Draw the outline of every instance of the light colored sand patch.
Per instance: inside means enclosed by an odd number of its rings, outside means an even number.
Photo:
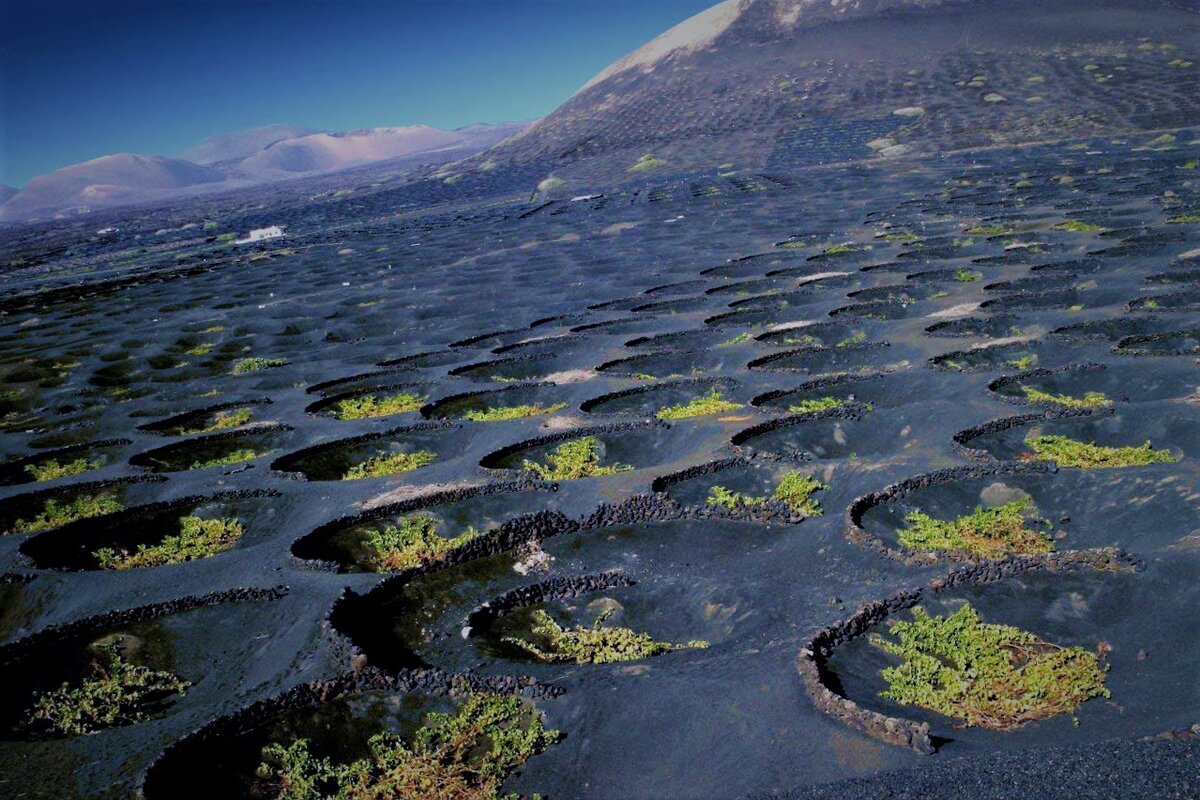
[[[815,324],[816,320],[806,320],[802,321],[795,321],[771,324],[766,327],[766,332],[773,332],[789,330],[807,327]]]
[[[638,227],[638,223],[634,222],[619,222],[610,225],[601,230],[601,235],[615,235],[627,230]]]
[[[1176,260],[1187,260],[1200,258],[1200,247],[1180,254],[1176,256]]]
[[[829,271],[827,272],[815,273],[811,275],[802,277],[796,280],[797,285],[801,285],[834,277],[844,276],[850,274],[848,271]]]
[[[979,350],[997,346],[1034,341],[1034,337],[1028,336],[1013,336],[990,340],[987,342],[972,345],[971,350]]]
[[[385,505],[441,492],[459,489],[467,489],[483,485],[483,481],[471,482],[470,480],[450,483],[430,484],[418,486],[403,486],[377,496],[362,501],[356,505],[364,509],[370,509]]]
[[[574,370],[567,370],[549,374],[542,379],[544,381],[560,385],[578,383],[590,380],[597,377],[598,373],[590,369],[576,369]]]
[[[978,309],[982,303],[978,302],[969,302],[961,304],[926,315],[930,319],[949,319],[956,318],[968,315]]]
[[[916,106],[893,109],[893,115],[902,117],[911,118],[921,117],[926,113],[923,107]]]

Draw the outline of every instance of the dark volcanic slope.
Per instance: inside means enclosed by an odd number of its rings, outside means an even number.
[[[420,709],[446,709],[452,686],[523,692],[565,737],[507,781],[504,790],[560,798],[1148,798],[1200,796],[1196,613],[1200,598],[1200,410],[1196,359],[1200,354],[1200,125],[1102,131],[1030,144],[877,159],[860,139],[890,134],[844,126],[778,139],[766,123],[743,142],[771,168],[643,168],[635,188],[613,187],[584,198],[529,197],[548,172],[539,160],[473,171],[460,165],[420,180],[373,169],[185,203],[6,231],[0,261],[8,292],[0,303],[0,782],[25,797],[261,798],[255,776],[264,743],[307,735],[325,752],[352,758],[381,727],[408,731]],[[941,614],[968,600],[987,620],[1018,626],[1058,643],[1105,650],[1111,697],[1009,733],[982,731],[880,697],[887,657],[863,636],[882,624],[854,624],[859,607],[900,615],[914,602]],[[121,641],[139,662],[184,676],[193,685],[139,722],[76,738],[40,740],[24,723],[35,696],[87,675],[94,641]],[[981,504],[1027,497],[1054,533],[1055,556],[968,566],[899,547],[899,523],[916,507],[950,518]],[[1192,18],[1154,5],[1144,18],[1109,9],[1087,23],[1112,28],[1173,19],[1176,30],[1110,54],[1044,64],[1044,87],[1111,69],[1112,84],[1150,63],[1163,74],[1161,94],[1133,99],[1188,120],[1200,47]],[[535,664],[502,640],[532,604],[583,625],[601,614],[660,639],[711,643],[627,665]],[[410,514],[432,514],[447,537],[474,527],[483,535],[419,569],[379,574],[363,563],[363,539]],[[184,516],[237,517],[245,533],[228,551],[182,564],[103,570],[99,549],[136,551],[178,534]],[[1030,462],[1026,437],[1039,434],[1169,450],[1176,461],[1129,469],[1081,470]],[[624,472],[546,485],[521,471],[560,443],[587,433]],[[823,481],[818,516],[766,504],[730,513],[705,502],[713,486],[763,496],[791,469]],[[338,419],[341,403],[401,392],[419,399],[389,417]],[[738,408],[707,416],[661,422],[655,412],[718,391]],[[374,456],[433,455],[412,472],[342,480]],[[38,516],[101,495],[108,513],[53,527]],[[1083,411],[1045,406],[1045,395],[1080,398],[1101,391],[1112,405]],[[576,162],[613,186],[631,174],[602,155]],[[524,404],[546,411],[525,419],[477,422],[478,411]],[[236,234],[278,223],[287,235],[254,245],[232,245]],[[1061,94],[1054,113],[1086,115],[1091,94]],[[825,43],[870,22],[865,16],[828,25]],[[925,26],[964,12],[951,6],[918,12]],[[968,80],[975,70],[975,35],[959,50]],[[796,410],[829,397],[842,407],[813,413]],[[52,461],[81,471],[47,478]],[[552,558],[538,571],[531,540]]]
[[[1194,123],[1200,116],[1200,99],[1192,89],[1195,73],[1176,65],[1179,54],[1160,43],[1194,41],[1200,29],[1194,13],[1146,0],[975,0],[967,3],[930,0],[879,0],[835,4],[794,0],[727,0],[616,65],[523,135],[486,155],[496,163],[538,163],[558,176],[592,185],[631,169],[647,152],[663,162],[662,172],[724,172],[732,168],[782,168],[857,159],[870,155],[869,142],[889,140],[879,157],[893,156],[902,150],[934,152],[1089,133],[1144,130]]]

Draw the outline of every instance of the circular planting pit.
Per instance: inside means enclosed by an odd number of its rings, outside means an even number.
[[[223,647],[213,641],[218,632],[251,624],[260,603],[282,597],[286,588],[268,589],[237,589],[105,614],[65,625],[53,626],[0,648],[0,738],[7,740],[49,739],[86,734],[162,716],[210,679]],[[91,686],[90,705],[74,692]],[[151,671],[149,675],[129,674],[128,669]],[[46,709],[41,715],[33,713],[36,708]],[[109,705],[119,697],[119,707]],[[65,682],[69,691],[59,691]]]
[[[1020,318],[1014,315],[999,314],[986,316],[971,316],[939,322],[925,328],[925,332],[928,336],[951,338],[987,338],[994,339],[1025,335]]]
[[[1172,545],[1188,533],[1186,502],[1161,483],[1125,480],[1111,472],[1057,471],[1046,463],[1010,464],[994,467],[958,467],[913,477],[854,500],[846,514],[846,534],[852,542],[902,562],[918,564],[1003,558],[1009,555],[1035,555],[1068,549],[1111,547],[1156,549]]]
[[[1107,319],[1095,319],[1081,323],[1059,327],[1050,333],[1051,336],[1077,342],[1119,342],[1125,338],[1137,336],[1149,336],[1167,331],[1172,327],[1171,321],[1154,317],[1131,317],[1123,314],[1119,317]]]
[[[981,305],[981,309],[991,312],[1022,312],[1056,310],[1072,312],[1101,308],[1116,305],[1124,301],[1128,294],[1119,290],[1103,290],[1097,289],[1083,290],[1073,289],[1069,290],[1014,294],[986,301]]]
[[[512,674],[514,661],[524,674],[549,681],[563,676],[565,670],[622,670],[634,665],[652,670],[664,661],[705,659],[704,648],[683,648],[619,663],[545,659],[502,638],[529,635],[530,611],[545,610],[563,627],[590,626],[607,610],[610,615],[600,625],[624,627],[650,636],[656,641],[680,645],[703,641],[715,648],[738,633],[738,623],[731,615],[711,610],[737,608],[740,620],[764,608],[752,591],[759,579],[736,571],[738,557],[757,550],[764,559],[778,542],[779,530],[748,522],[716,518],[599,524],[537,540],[537,551],[520,550],[415,576],[393,578],[364,595],[348,594],[335,606],[329,621],[361,650],[371,664],[390,670],[427,665],[454,672],[470,669],[477,674]],[[530,551],[541,556],[531,568]]]
[[[919,302],[914,301],[890,300],[880,300],[852,304],[837,308],[829,312],[830,317],[845,317],[883,321],[893,321],[922,316],[924,312]]]
[[[722,369],[731,357],[725,350],[708,350],[706,351],[668,351],[638,355],[606,362],[597,367],[596,371],[604,374],[631,377],[643,380],[694,377]]]
[[[423,407],[420,414],[427,419],[464,419],[483,422],[551,415],[563,410],[565,405],[557,399],[562,391],[556,384],[542,382],[515,385],[499,389],[451,395],[440,399]]]
[[[1129,311],[1136,312],[1152,311],[1166,313],[1189,312],[1200,310],[1200,289],[1188,289],[1186,290],[1164,294],[1136,298],[1128,304]]]
[[[306,388],[306,393],[324,396],[348,393],[371,388],[370,387],[394,382],[406,371],[399,369],[386,369],[357,374],[321,382]]]
[[[423,778],[476,795],[483,775],[505,776],[554,743],[558,734],[544,727],[540,704],[515,694],[535,692],[525,680],[496,678],[490,680],[433,673],[391,677],[371,670],[366,674],[301,685],[280,696],[262,701],[211,724],[171,746],[149,769],[143,789],[146,800],[165,800],[193,796],[198,785],[215,797],[250,800],[280,796],[286,786],[305,785],[335,786],[335,780],[319,780],[318,761],[326,759],[338,768],[359,763],[372,778],[364,787],[347,780],[345,786],[380,792],[379,797],[429,797],[419,785]],[[480,724],[484,733],[469,733],[446,748],[459,756],[413,758],[413,753],[426,753],[416,741],[421,728],[439,725],[432,713],[458,718],[457,728],[471,732]],[[531,723],[538,726],[528,749],[512,740],[502,751],[518,755],[513,761],[490,756],[492,731],[528,731]]]
[[[150,494],[153,490],[148,487],[166,480],[163,476],[135,476],[110,480],[75,484],[18,495],[0,502],[0,535],[37,533],[61,527],[77,520],[96,517],[122,510],[129,505],[133,497]]]
[[[648,336],[637,337],[626,342],[625,347],[637,349],[699,350],[724,345],[731,346],[738,343],[739,336],[731,336],[727,330],[707,328],[678,331]]]
[[[513,343],[493,348],[491,352],[497,355],[503,355],[507,357],[539,355],[545,353],[555,353],[562,349],[564,345],[576,345],[585,341],[585,337],[577,333],[571,333],[563,335],[536,337],[525,337]]]
[[[890,345],[886,342],[877,342],[831,347],[811,347],[771,354],[751,361],[747,365],[747,369],[770,372],[791,372],[805,374],[825,374],[884,367],[888,360]]]
[[[449,349],[424,352],[386,360],[377,363],[377,367],[396,368],[407,370],[417,370],[448,366],[458,362],[461,358],[461,354]]]
[[[23,541],[19,551],[39,568],[67,570],[127,569],[191,561],[216,555],[255,538],[255,533],[272,527],[272,520],[277,514],[279,493],[270,491],[224,493],[206,497],[197,496],[133,507],[102,516],[79,520]]]
[[[694,379],[660,382],[644,387],[638,387],[608,394],[585,401],[579,407],[585,413],[632,415],[646,417],[657,415],[664,419],[744,413],[744,408],[735,395],[739,383],[731,379],[702,379]],[[697,402],[707,397],[713,401],[706,406]]]
[[[470,364],[451,370],[449,374],[453,376],[481,382],[502,383],[538,381],[559,372],[580,366],[576,353],[535,353],[537,354],[519,355]]]
[[[1070,288],[1080,281],[1078,273],[1066,271],[1056,271],[1050,272],[1044,271],[1020,278],[986,284],[983,288],[985,292],[1002,293],[1018,292],[1033,293],[1042,293]]]
[[[273,453],[282,442],[286,433],[291,430],[291,426],[272,424],[259,424],[225,432],[209,435],[169,445],[134,455],[129,460],[130,465],[146,468],[158,473],[165,473],[214,468],[245,468],[247,463]]]
[[[743,458],[730,458],[700,465],[656,479],[652,487],[655,492],[664,492],[672,500],[700,516],[726,518],[757,522],[798,524],[808,517],[823,515],[824,511],[821,505],[822,494],[827,487],[824,471],[798,470],[781,463]]]
[[[808,413],[853,404],[858,404],[878,409],[882,409],[926,401],[930,391],[928,376],[921,376],[906,372],[883,372],[863,375],[836,375],[807,381],[794,388],[769,391],[752,399],[751,405],[767,409],[777,409],[790,413]]]
[[[310,447],[275,459],[270,465],[273,470],[292,474],[310,481],[333,481],[400,476],[460,452],[463,444],[459,426],[446,423],[424,423],[335,441]]]
[[[109,439],[64,447],[0,463],[0,486],[6,486],[55,481],[98,470],[112,463],[116,451],[132,442],[127,439]]]
[[[712,301],[704,295],[686,296],[645,303],[633,307],[631,311],[643,314],[680,315],[693,313],[704,310],[710,306]],[[645,327],[645,320],[642,320],[642,327]]]
[[[748,295],[765,295],[772,292],[778,291],[781,286],[781,280],[772,278],[760,278],[750,280],[724,283],[705,290],[704,295],[732,295],[744,297]]]
[[[954,440],[973,456],[1004,461],[1046,460],[1065,468],[1079,466],[1086,469],[1137,468],[1161,472],[1180,459],[1200,451],[1200,435],[1191,416],[1150,415],[1131,412],[1114,413],[1079,411],[1061,411],[1006,418],[955,434]],[[1120,453],[1097,451],[1093,448],[1120,448]]]
[[[1192,328],[1151,334],[1130,336],[1120,340],[1112,351],[1121,355],[1146,356],[1167,356],[1190,355],[1200,352],[1200,328]]]
[[[1154,735],[1166,730],[1187,728],[1200,711],[1200,704],[1187,681],[1180,681],[1200,654],[1187,622],[1187,603],[1196,600],[1197,563],[1151,565],[1145,575],[1099,563],[1097,568],[1063,569],[1065,554],[1056,554],[1058,566],[1030,570],[1019,559],[996,566],[964,567],[917,593],[892,598],[868,609],[850,629],[838,626],[826,631],[843,640],[832,647],[818,645],[809,652],[821,652],[822,686],[809,689],[821,705],[825,691],[857,706],[844,720],[884,740],[929,752],[936,748],[947,754],[1048,747]],[[1047,667],[1054,690],[1016,701],[1003,712],[981,704],[955,700],[955,692],[926,695],[918,702],[898,678],[890,681],[883,672],[902,663],[903,657],[880,647],[881,640],[904,646],[895,623],[912,623],[916,609],[935,620],[955,619],[972,632],[989,625],[1007,625],[1036,637],[1024,645],[1009,645],[1010,659],[1050,664],[1070,647],[1071,671]],[[931,633],[931,641],[956,652],[949,640]],[[958,657],[946,655],[942,663],[957,673]],[[801,654],[802,671],[809,676],[812,656]],[[888,690],[901,692],[907,703],[881,695]],[[917,703],[943,704],[944,714]]]
[[[175,415],[162,420],[138,426],[138,430],[169,436],[186,436],[212,433],[243,426],[255,421],[255,414],[260,408],[272,404],[268,398],[259,400],[237,401],[219,404]]]
[[[929,363],[940,369],[955,372],[971,372],[1004,369],[1028,370],[1037,365],[1040,341],[1031,339],[1018,342],[981,346],[966,350],[949,352],[930,358]]]
[[[774,329],[755,337],[756,341],[778,347],[846,347],[866,341],[866,326],[854,324],[848,321],[827,321],[802,324]]]
[[[384,383],[328,394],[305,408],[306,413],[348,421],[386,417],[419,410],[425,403],[430,384],[408,382]]]
[[[526,516],[531,498],[524,493],[530,487],[490,484],[486,486],[437,492],[397,503],[375,507],[355,515],[340,518],[320,526],[294,543],[290,551],[296,558],[331,566],[341,572],[407,572],[439,568],[445,565],[504,551],[525,542],[538,527],[537,521]],[[543,525],[549,520],[534,514]]]
[[[1106,408],[1118,403],[1138,403],[1174,400],[1189,396],[1197,390],[1198,378],[1190,368],[1169,365],[1153,370],[1130,364],[1111,364],[1090,363],[1069,366],[1052,370],[1039,369],[994,380],[988,386],[988,390],[1009,402],[1026,403],[1051,408]]]
[[[704,324],[716,327],[739,327],[744,328],[767,327],[789,323],[811,321],[814,312],[806,306],[789,305],[784,307],[754,308],[742,308],[704,318]]]
[[[854,404],[819,412],[795,415],[760,424],[736,434],[731,443],[747,454],[763,453],[794,460],[823,460],[888,458],[901,453],[918,441],[911,438],[911,424],[905,419],[892,414],[868,411],[864,405]]]
[[[662,422],[640,422],[575,429],[519,442],[500,449],[484,457],[479,463],[483,468],[518,473],[531,478],[556,481],[597,476],[601,477],[670,462],[686,453],[687,445],[678,435],[672,435],[671,427]]]

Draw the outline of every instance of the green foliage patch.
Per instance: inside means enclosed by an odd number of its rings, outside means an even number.
[[[1086,469],[1114,468],[1176,462],[1180,459],[1168,450],[1154,450],[1149,441],[1139,446],[1112,447],[1083,442],[1059,435],[1029,435],[1024,442],[1033,452],[1026,458],[1049,460],[1063,467]]]
[[[344,473],[343,480],[349,480],[378,477],[411,471],[432,463],[437,457],[436,453],[429,451],[418,451],[410,453],[380,454],[353,466]]]
[[[76,686],[65,683],[58,689],[39,696],[29,713],[30,725],[47,727],[51,732],[74,736],[93,733],[105,728],[141,721],[147,718],[149,709],[173,694],[182,695],[191,683],[171,673],[131,664],[122,659],[115,643],[97,648],[97,658],[92,667],[92,673]]]
[[[364,564],[378,572],[391,572],[415,568],[427,563],[440,560],[449,552],[477,537],[480,533],[473,528],[469,528],[457,537],[445,538],[437,534],[438,518],[430,515],[419,515],[401,519],[398,525],[389,525],[382,529],[370,531],[362,543]]]
[[[541,661],[556,663],[602,664],[637,660],[677,650],[708,647],[708,642],[696,640],[682,644],[656,641],[649,634],[637,632],[625,627],[603,625],[611,614],[611,610],[602,613],[590,627],[580,626],[565,629],[544,610],[538,609],[533,614],[532,634],[534,641],[505,636],[504,641],[519,647]]]
[[[817,491],[829,489],[827,485],[816,479],[796,471],[789,471],[783,474],[772,495],[772,499],[784,503],[794,512],[808,517],[821,515],[823,511],[813,496]],[[707,504],[733,510],[761,505],[768,499],[764,496],[754,496],[739,492],[734,492],[720,485],[711,488],[706,500]]]
[[[1027,554],[1052,552],[1053,548],[1052,540],[1043,533],[1027,527],[1026,512],[1032,503],[1027,499],[1021,499],[990,508],[978,506],[970,513],[951,520],[938,520],[918,510],[907,515],[905,519],[907,526],[899,532],[898,539],[901,545],[910,549],[961,552],[987,558],[994,558],[1016,553]]]
[[[91,460],[86,457],[80,457],[69,462],[61,463],[56,459],[52,459],[35,464],[29,464],[25,466],[25,471],[37,482],[47,481],[76,475],[102,467],[101,461]]]
[[[93,553],[100,568],[120,570],[185,562],[209,557],[232,548],[244,535],[244,528],[237,518],[223,518],[207,519],[192,515],[180,517],[179,533],[166,536],[160,543],[149,545],[145,544],[139,545],[135,553],[111,548],[101,548]]]
[[[335,417],[342,420],[357,420],[387,416],[419,409],[424,402],[424,398],[412,393],[403,392],[387,396],[367,395],[343,399],[336,403],[332,412]]]
[[[83,495],[63,505],[54,499],[48,499],[39,513],[30,520],[18,519],[13,526],[13,532],[19,534],[34,533],[59,527],[78,520],[121,511],[125,507],[112,495],[106,494]]]
[[[1055,230],[1082,233],[1100,232],[1106,230],[1103,226],[1092,224],[1079,220],[1069,219],[1057,224],[1052,227]]]
[[[788,411],[792,413],[814,413],[842,407],[848,404],[847,400],[831,396],[824,396],[819,398],[803,399],[796,403],[789,405]]]
[[[204,460],[199,460],[192,462],[188,469],[193,470],[216,467],[227,466],[252,460],[266,454],[257,451],[251,448],[239,448],[223,455]]]
[[[674,420],[725,413],[741,408],[741,404],[725,400],[719,389],[714,387],[708,394],[685,403],[671,406],[660,409],[656,414],[657,418],[663,420]]]
[[[426,798],[433,800],[499,800],[501,784],[509,774],[559,739],[559,732],[545,729],[542,716],[530,705],[515,697],[473,693],[452,713],[429,713],[411,743],[391,731],[376,734],[368,741],[369,755],[352,762],[338,764],[311,754],[308,741],[300,738],[288,745],[273,743],[265,747],[257,776],[263,784],[258,795],[283,800],[392,800]]]
[[[548,464],[541,464],[527,459],[523,461],[522,468],[544,480],[568,480],[589,477],[610,475],[631,470],[632,466],[623,464],[601,465],[598,450],[599,440],[592,435],[564,442],[545,456]]]
[[[495,407],[491,407],[481,410],[469,410],[462,416],[468,420],[484,422],[501,421],[525,418],[555,413],[567,407],[567,403],[558,403],[547,406],[535,404]]]
[[[1063,648],[1015,627],[983,623],[969,603],[948,617],[930,616],[920,608],[913,609],[913,621],[897,621],[888,628],[895,640],[873,635],[872,643],[902,660],[902,664],[882,670],[889,687],[881,695],[904,705],[916,705],[961,721],[966,726],[976,726],[999,731],[1012,731],[1030,722],[1072,712],[1090,698],[1111,696],[1104,684],[1106,673],[1096,654],[1077,647]]]
[[[216,432],[241,426],[247,424],[251,418],[251,411],[247,408],[217,412],[209,424],[204,426],[180,430],[181,435],[203,434]]]
[[[240,375],[283,366],[289,363],[286,358],[280,358],[249,357],[241,359],[235,363],[232,369],[232,374],[236,375]]]
[[[1027,399],[1033,403],[1051,405],[1065,408],[1084,409],[1095,409],[1111,406],[1112,402],[1104,393],[1093,391],[1086,392],[1082,398],[1061,394],[1056,394],[1040,390],[1033,387],[1025,386],[1021,388]]]

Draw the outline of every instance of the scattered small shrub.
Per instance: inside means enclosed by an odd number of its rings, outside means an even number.
[[[1166,224],[1193,224],[1200,223],[1200,214],[1190,214],[1186,215],[1182,215],[1170,218],[1166,220]]]
[[[564,442],[546,456],[549,466],[525,459],[521,468],[544,480],[568,480],[589,477],[610,475],[633,469],[628,465],[618,464],[607,466],[600,465],[600,457],[597,451],[599,442],[595,436],[588,436]]]
[[[251,411],[247,409],[236,409],[238,410],[222,411],[217,413],[207,426],[181,430],[181,434],[186,435],[212,433],[241,426],[249,422],[251,418]]]
[[[808,517],[821,515],[823,511],[818,502],[812,495],[817,491],[828,489],[827,485],[818,480],[795,471],[784,472],[772,495],[774,500],[784,503],[794,512]],[[734,510],[761,505],[768,499],[762,495],[757,497],[738,492],[733,492],[724,486],[713,486],[706,500],[707,504]]]
[[[227,466],[252,460],[266,454],[257,451],[251,448],[240,448],[225,454],[211,459],[192,462],[188,469],[193,470]]]
[[[350,480],[384,476],[411,471],[427,465],[435,460],[438,455],[430,451],[418,451],[409,453],[382,454],[369,458],[363,462],[353,466],[343,475],[343,479]]]
[[[653,171],[666,165],[666,162],[651,155],[647,154],[642,156],[635,165],[629,168],[629,172],[637,173]]]
[[[67,504],[61,504],[53,499],[48,499],[39,513],[30,520],[18,519],[13,526],[13,532],[18,534],[33,533],[56,528],[78,520],[121,511],[125,507],[114,496],[106,494],[80,496]]]
[[[1086,469],[1112,468],[1134,466],[1142,466],[1157,463],[1175,463],[1180,459],[1168,450],[1153,450],[1149,440],[1140,446],[1111,447],[1081,442],[1062,435],[1029,435],[1024,442],[1033,452],[1026,458],[1050,460],[1063,467]]]
[[[914,609],[912,621],[897,621],[888,628],[897,641],[873,635],[872,643],[902,660],[902,664],[882,670],[889,687],[881,696],[904,705],[916,705],[961,721],[966,726],[976,726],[999,731],[1011,731],[1033,721],[1072,712],[1090,698],[1111,696],[1104,684],[1106,673],[1097,655],[1078,647],[1063,648],[1015,627],[983,623],[971,605],[967,604],[946,618],[929,615],[920,608]]]
[[[237,518],[207,519],[192,515],[180,517],[180,532],[175,535],[168,535],[159,543],[151,545],[141,544],[133,554],[125,550],[118,551],[112,548],[103,548],[93,553],[100,568],[120,570],[185,562],[205,558],[231,549],[244,536],[244,528]]]
[[[545,729],[541,714],[517,697],[475,693],[468,695],[453,713],[429,713],[410,743],[391,731],[371,736],[368,756],[342,765],[312,755],[306,739],[298,739],[287,746],[274,742],[263,749],[263,761],[256,774],[262,783],[255,795],[282,800],[386,800],[390,798],[445,798],[449,800],[500,800],[500,785],[509,774],[559,739],[559,732]]]
[[[372,530],[363,542],[364,560],[366,565],[379,572],[401,571],[442,559],[447,553],[477,537],[480,533],[473,528],[469,528],[457,537],[445,538],[436,533],[439,521],[435,516],[419,515],[401,519],[398,525],[389,525],[381,530]]]
[[[490,407],[483,410],[470,410],[463,415],[466,420],[485,422],[511,420],[555,413],[567,407],[567,403],[559,403],[547,406],[536,404],[496,407]]]
[[[831,396],[824,396],[819,398],[804,399],[794,404],[789,405],[788,411],[792,413],[813,413],[838,408],[847,405],[847,400]]]
[[[910,549],[960,552],[987,558],[995,558],[1014,553],[1028,554],[1052,552],[1052,540],[1044,533],[1027,528],[1025,513],[1030,505],[1029,499],[1021,499],[990,508],[976,507],[973,512],[948,521],[938,520],[918,510],[907,515],[905,521],[908,526],[899,532],[898,538],[901,545]]]
[[[1027,354],[1018,358],[1007,361],[1008,365],[1016,369],[1023,371],[1031,369],[1037,362],[1037,356],[1033,354]]]
[[[232,374],[236,375],[240,375],[283,366],[288,363],[287,359],[281,358],[248,357],[241,359],[235,363],[232,369]]]
[[[1053,226],[1054,230],[1082,233],[1087,233],[1100,232],[1106,230],[1103,226],[1088,223],[1078,220],[1071,219],[1064,221]]]
[[[834,347],[841,348],[850,347],[865,342],[866,338],[866,333],[861,331],[853,334],[849,337],[838,342]]]
[[[144,720],[152,708],[174,694],[182,695],[191,683],[171,673],[131,664],[122,659],[115,643],[97,648],[97,658],[93,665],[91,674],[75,687],[65,682],[60,688],[39,696],[29,713],[31,726],[48,728],[51,732],[73,736],[94,733],[102,729]]]
[[[52,459],[36,464],[25,465],[25,471],[37,482],[47,481],[75,475],[100,468],[103,464],[99,461],[90,460],[84,456],[65,463],[60,463],[57,459]]]
[[[599,616],[591,627],[578,626],[563,629],[545,610],[538,609],[534,612],[531,630],[535,641],[505,636],[504,641],[519,647],[541,661],[554,663],[571,662],[579,664],[602,664],[637,660],[683,649],[708,647],[708,641],[691,641],[684,644],[656,641],[648,634],[635,632],[629,628],[603,625],[611,614],[610,609]]]
[[[955,270],[954,277],[955,281],[967,283],[976,281],[982,278],[982,273],[963,268],[959,268]]]
[[[994,224],[996,225],[980,225],[967,229],[966,233],[973,235],[991,236],[1011,234],[1016,230],[1011,227],[1006,225]]]
[[[716,345],[716,347],[728,347],[737,345],[748,341],[750,337],[748,333],[743,332],[727,340]]]
[[[725,400],[719,390],[715,387],[706,395],[692,400],[686,403],[667,407],[659,410],[656,414],[657,418],[663,420],[675,420],[724,413],[742,408],[740,404]]]
[[[1025,385],[1022,389],[1027,399],[1034,403],[1052,405],[1066,408],[1085,409],[1095,409],[1111,406],[1112,402],[1104,393],[1093,391],[1086,392],[1082,398],[1075,397],[1068,395],[1047,392]]]
[[[333,415],[340,420],[357,420],[380,417],[415,410],[421,407],[425,399],[413,393],[399,393],[388,396],[380,397],[373,395],[341,399],[334,407]]]

